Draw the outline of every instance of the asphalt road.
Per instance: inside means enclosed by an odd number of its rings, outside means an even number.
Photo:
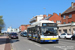
[[[75,50],[75,41],[63,39],[59,39],[59,43],[58,44],[54,43],[45,43],[41,44],[34,41],[28,40],[27,37],[21,37],[19,34],[19,40],[13,39],[11,41],[12,46],[13,50]]]

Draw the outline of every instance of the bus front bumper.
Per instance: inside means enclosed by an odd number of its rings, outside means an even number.
[[[58,42],[60,40],[42,40],[39,42]]]

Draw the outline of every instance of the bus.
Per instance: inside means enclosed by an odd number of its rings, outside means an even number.
[[[31,24],[32,25],[28,27],[27,30],[27,38],[41,43],[44,42],[57,42],[58,44],[59,39],[58,41],[57,28],[57,24],[52,21],[46,20],[40,20],[42,21],[35,22]]]

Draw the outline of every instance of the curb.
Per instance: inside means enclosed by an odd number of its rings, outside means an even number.
[[[4,50],[11,50],[11,45],[9,37],[7,35],[6,42]]]
[[[11,45],[11,50],[13,50],[12,43]]]

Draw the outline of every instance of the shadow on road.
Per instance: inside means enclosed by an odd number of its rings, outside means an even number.
[[[6,38],[0,38],[0,45],[3,44],[7,43],[6,42]]]
[[[13,39],[15,41],[11,42],[12,39],[7,38],[0,38],[0,45],[10,43],[18,42],[20,40],[16,39]]]
[[[38,42],[34,41],[35,40],[29,40],[39,44],[58,44],[60,42],[40,42],[42,43]]]
[[[10,43],[13,43],[21,41],[18,39],[10,39]]]

